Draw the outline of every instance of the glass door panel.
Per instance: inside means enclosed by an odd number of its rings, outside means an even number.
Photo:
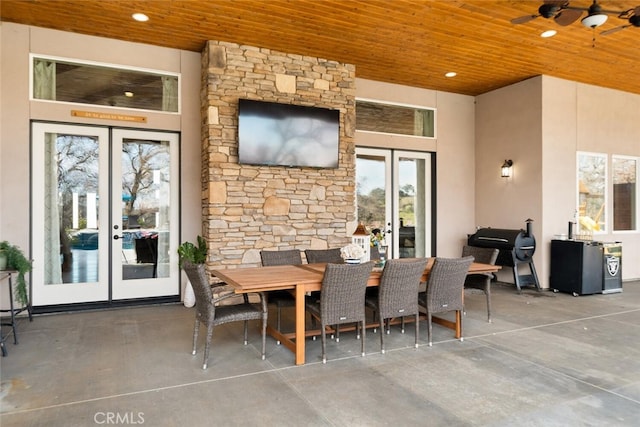
[[[100,225],[109,218],[108,186],[108,130],[104,128],[40,123],[33,123],[32,164],[33,168],[32,189],[33,222],[32,229],[32,252],[34,260],[32,298],[34,306],[108,300],[109,228]]]
[[[113,144],[114,160],[112,168],[113,177],[112,247],[113,264],[112,269],[113,299],[121,299],[178,295],[178,269],[177,257],[178,233],[178,135],[171,133],[115,129],[113,133]]]
[[[431,153],[407,152],[392,150],[357,148],[356,153],[357,209],[358,221],[363,223],[371,233],[380,229],[380,238],[372,237],[372,243],[385,253],[385,258],[431,257],[433,245],[432,230]]]
[[[391,235],[391,212],[392,208],[391,195],[391,154],[389,150],[368,149],[358,148],[356,162],[356,179],[357,215],[358,219],[372,234],[371,239],[372,251],[374,246],[382,257],[390,257],[391,253],[387,253]]]
[[[394,199],[396,227],[398,231],[398,238],[394,242],[397,246],[398,258],[431,257],[431,166],[429,153],[409,152],[394,151]]]

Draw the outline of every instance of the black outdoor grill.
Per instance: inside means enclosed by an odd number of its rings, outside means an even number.
[[[522,286],[527,286],[534,285],[539,292],[540,287],[533,261],[533,255],[535,251],[536,243],[531,228],[532,219],[526,220],[526,230],[486,228],[480,228],[473,234],[468,236],[468,245],[478,247],[486,247],[499,249],[499,254],[495,264],[502,266],[511,267],[513,271],[514,281],[519,293]],[[518,267],[523,264],[529,265],[530,274],[520,275]]]

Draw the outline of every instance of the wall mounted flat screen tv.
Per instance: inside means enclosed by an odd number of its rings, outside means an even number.
[[[294,167],[337,168],[339,148],[339,111],[333,109],[240,99],[238,121],[238,144],[239,164],[276,165]]]

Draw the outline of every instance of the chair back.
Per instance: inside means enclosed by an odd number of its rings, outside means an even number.
[[[463,289],[466,276],[470,266],[474,259],[473,256],[458,258],[436,258],[428,278],[426,296],[426,302],[429,312],[434,313],[458,310],[463,310]]]
[[[293,265],[302,265],[302,258],[300,250],[296,249],[292,250],[282,250],[268,251],[264,250],[260,251],[261,261],[263,266]]]
[[[307,263],[311,264],[316,263],[334,263],[339,264],[344,263],[341,254],[340,248],[335,248],[333,249],[317,249],[319,250],[309,249],[305,250],[305,254],[307,261]]]
[[[487,264],[495,265],[499,252],[499,250],[495,248],[476,247],[474,246],[464,245],[462,252],[462,257],[473,256],[475,262]]]
[[[195,264],[184,259],[182,267],[186,274],[190,282],[193,289],[196,301],[196,309],[200,317],[205,321],[212,320],[215,316],[215,307],[212,302],[213,298],[212,292],[205,266],[204,264]]]
[[[473,256],[475,262],[487,264],[495,265],[500,250],[496,248],[491,248],[477,247],[465,245],[462,252],[462,256]],[[495,277],[493,273],[481,273],[479,274],[468,275],[465,280],[465,285],[476,288],[477,287],[485,288],[487,278],[490,280]]]
[[[418,294],[422,276],[426,268],[428,260],[425,258],[405,258],[403,259],[394,259],[388,260],[385,264],[380,281],[378,297],[379,299],[378,305],[379,315],[380,319],[385,319],[398,316],[410,315],[418,313]]]
[[[370,260],[372,261],[376,261],[376,262],[380,260],[380,254],[379,250],[377,246],[372,246],[370,249]]]
[[[324,324],[336,324],[363,321],[365,313],[365,296],[366,288],[374,263],[368,262],[354,265],[346,264],[327,264],[322,283],[320,302],[322,320]]]

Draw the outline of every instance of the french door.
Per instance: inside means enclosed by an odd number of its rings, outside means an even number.
[[[32,123],[32,252],[34,263],[32,278],[32,301],[34,306],[110,301],[179,295],[179,275],[177,257],[179,221],[178,174],[179,139],[177,133],[159,132],[102,127],[44,123]]]
[[[393,258],[428,257],[432,255],[435,244],[432,229],[432,153],[381,149],[356,148],[356,166],[358,221],[364,224],[370,232],[379,229],[384,237],[380,242],[388,252],[385,256]]]

